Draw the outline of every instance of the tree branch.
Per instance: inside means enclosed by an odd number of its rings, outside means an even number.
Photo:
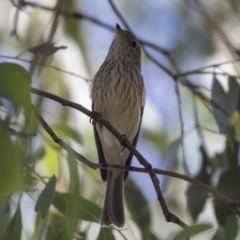
[[[166,221],[175,223],[184,228],[188,226],[183,222],[176,216],[170,212],[167,206],[160,187],[159,183],[160,183],[152,166],[129,142],[127,139],[123,139],[123,135],[120,134],[109,122],[104,119],[98,114],[94,114],[90,111],[79,104],[61,98],[53,94],[32,88],[31,87],[31,92],[51,99],[62,104],[63,106],[67,106],[76,109],[80,111],[91,118],[100,123],[105,127],[117,138],[120,143],[132,153],[138,160],[140,164],[144,166],[150,177],[154,186],[158,199],[165,217]],[[40,116],[38,116],[35,110],[35,114],[38,118],[40,122],[45,129],[50,135],[56,143],[60,144],[63,148],[67,150],[74,151],[74,155],[79,154],[72,149],[71,149],[60,139],[58,139],[56,135],[52,130]],[[79,158],[83,158],[83,161],[91,165],[91,162],[86,159],[82,156],[79,156]]]
[[[0,58],[14,59],[17,60],[30,63],[33,64],[45,67],[59,71],[64,73],[67,74],[71,75],[78,78],[82,79],[88,83],[92,82],[91,81],[91,80],[81,76],[72,72],[67,71],[58,67],[51,65],[39,62],[36,62],[32,60],[29,60],[18,57],[13,57],[4,55],[0,55]]]
[[[79,20],[86,20],[91,22],[95,24],[113,32],[117,31],[114,29],[116,28],[111,25],[89,15],[78,12],[71,12],[67,11],[57,8],[52,8],[41,4],[28,1],[22,0],[24,6],[29,6],[41,9],[48,11],[55,12],[60,14],[67,18],[73,18]],[[138,39],[141,44],[148,46],[154,49],[167,56],[172,54],[173,51],[165,49],[155,44],[142,39]]]
[[[192,184],[194,184],[207,191],[217,197],[233,210],[240,218],[240,212],[239,208],[240,202],[235,200],[230,199],[224,195],[213,188],[194,179],[190,177],[184,175],[169,171],[165,171],[160,169],[153,168],[143,156],[127,141],[122,141],[122,135],[115,130],[108,121],[102,119],[100,115],[96,114],[95,116],[92,112],[85,108],[81,105],[67,100],[50,93],[32,88],[31,87],[31,92],[38,95],[51,99],[61,104],[75,109],[94,119],[95,121],[99,122],[107,128],[123,145],[125,147],[129,149],[129,151],[135,155],[139,161],[145,168],[139,168],[130,166],[128,167],[119,165],[103,164],[99,164],[93,163],[85,158],[85,157],[78,153],[60,139],[58,137],[54,132],[39,114],[34,110],[36,116],[43,127],[48,133],[54,141],[66,150],[73,154],[75,157],[77,159],[84,164],[93,169],[99,169],[116,168],[125,171],[129,171],[147,173],[149,174],[151,178],[158,196],[158,198],[160,193],[160,199],[162,201],[161,197],[163,198],[160,187],[159,186],[159,181],[155,174],[166,175],[172,177],[184,180]],[[169,212],[170,215],[166,215],[169,217],[167,221],[172,217],[173,222],[185,227],[185,224],[181,225],[181,222],[178,223],[178,219],[175,215],[171,215],[169,211],[164,208],[163,211]],[[160,202],[162,207],[165,202],[164,203]]]

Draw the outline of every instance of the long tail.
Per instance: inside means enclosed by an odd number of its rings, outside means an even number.
[[[124,172],[119,171],[115,170],[108,170],[107,175],[107,187],[104,204],[100,220],[100,222],[103,227],[106,226],[113,224],[118,227],[121,228],[123,227],[125,222],[124,207],[123,201],[124,191],[123,187],[124,181]]]

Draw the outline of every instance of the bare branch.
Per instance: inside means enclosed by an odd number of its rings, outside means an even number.
[[[129,141],[124,138],[109,122],[104,119],[98,114],[94,114],[90,111],[79,104],[61,98],[53,94],[32,88],[31,87],[31,92],[39,95],[45,97],[49,98],[55,101],[60,103],[64,106],[68,106],[72,108],[76,109],[80,111],[91,118],[100,123],[105,127],[117,138],[120,143],[132,153],[138,160],[140,164],[144,166],[150,177],[154,186],[158,199],[165,217],[166,221],[175,223],[184,228],[188,226],[177,217],[169,211],[162,193],[159,183],[160,183],[151,165],[129,142]],[[54,141],[61,145],[64,149],[68,149],[68,146],[58,138],[52,130],[40,116],[35,112],[40,122],[43,126],[47,132],[49,132]],[[87,164],[92,165],[88,160],[84,159]],[[69,150],[72,151],[77,155],[78,153],[71,149]],[[81,157],[85,158],[82,155]]]
[[[53,69],[70,75],[80,78],[84,80],[88,83],[92,82],[91,81],[91,80],[74,73],[64,70],[58,67],[47,64],[46,64],[39,62],[34,62],[33,60],[29,60],[18,57],[14,57],[2,55],[0,55],[0,57],[9,59],[13,59],[25,62],[32,63],[36,65],[39,65],[44,67]]]
[[[149,174],[151,178],[158,195],[160,194],[160,198],[161,207],[165,202],[163,198],[164,203],[161,202],[162,200],[161,190],[159,187],[159,181],[155,174],[160,174],[169,176],[187,181],[190,183],[194,184],[218,197],[221,200],[227,205],[240,217],[239,205],[239,201],[232,200],[222,194],[213,188],[187,176],[173,172],[157,169],[152,167],[148,162],[128,141],[122,141],[122,135],[115,130],[108,121],[104,120],[101,116],[97,114],[95,115],[90,111],[81,105],[67,100],[50,93],[32,88],[31,87],[31,92],[38,95],[51,99],[61,104],[75,109],[94,119],[95,121],[99,122],[107,128],[123,145],[125,147],[136,156],[139,161],[145,168],[129,167],[119,165],[101,164],[95,164],[88,160],[83,156],[75,151],[60,139],[57,136],[40,115],[34,110],[37,117],[44,128],[52,138],[52,139],[66,150],[71,152],[79,161],[85,164],[89,167],[93,169],[102,168],[100,169],[112,168],[116,168],[125,171],[143,172]],[[185,226],[176,216],[169,212],[167,221],[171,221],[181,226]],[[163,209],[163,211],[168,211],[168,209]]]
[[[153,61],[156,65],[162,69],[169,75],[172,77],[174,76],[172,72],[166,67],[160,63],[154,58],[150,55],[148,51],[142,45],[142,48],[148,58]],[[118,10],[114,4],[112,0],[109,0],[109,2],[112,8],[115,13],[119,18],[127,29],[133,33],[135,32],[133,31],[132,31],[128,24],[122,15]],[[156,50],[157,50],[165,55],[169,56],[170,54],[171,53],[167,50],[162,51],[162,49],[161,47],[157,47],[156,49],[156,45],[152,44],[146,44],[151,47],[152,47]],[[141,42],[142,44],[146,43],[144,44],[148,43],[148,42],[138,39],[140,43]]]

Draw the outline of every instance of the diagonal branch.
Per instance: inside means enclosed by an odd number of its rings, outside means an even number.
[[[106,164],[94,163],[85,158],[84,156],[78,153],[58,137],[54,131],[50,127],[42,117],[40,116],[35,107],[33,107],[33,111],[42,126],[54,141],[58,144],[64,149],[70,153],[79,161],[84,164],[93,169],[105,169],[110,168],[119,169],[124,171],[128,171],[145,173],[149,173],[149,169],[129,166]],[[196,185],[206,191],[212,194],[217,197],[222,201],[229,207],[240,217],[240,211],[239,209],[240,201],[230,199],[215,189],[197,180],[185,175],[169,171],[162,170],[155,168],[151,170],[156,174],[160,174],[180,179]],[[31,92],[40,96],[45,97],[60,103],[61,104],[75,109],[80,111],[89,116],[93,112],[91,112],[79,104],[72,102],[62,98],[50,93],[32,88],[31,87]],[[110,123],[103,119],[98,115],[97,116],[102,125],[105,121],[110,126],[109,130],[112,129],[119,135],[122,141],[121,135],[110,125]],[[143,158],[141,154],[132,146],[128,143],[132,148],[131,152],[137,157]],[[97,119],[93,116],[92,116],[95,121]]]
[[[160,68],[166,72],[166,73],[172,77],[174,77],[174,74],[166,67],[160,63],[154,58],[150,55],[148,51],[142,45],[142,48],[147,57],[153,62]],[[132,31],[127,22],[122,15],[115,5],[112,0],[108,0],[113,10],[118,17],[124,25],[130,32],[134,33],[134,31]],[[171,56],[171,51],[166,50],[151,43],[145,41],[138,38],[138,41],[143,45],[147,45],[151,47],[169,57]]]
[[[94,114],[90,111],[81,105],[61,98],[53,94],[32,88],[31,87],[31,92],[51,99],[62,104],[63,106],[67,106],[76,109],[80,111],[91,118],[100,123],[105,127],[117,138],[119,142],[133,154],[138,160],[140,164],[144,166],[150,177],[154,186],[158,199],[165,217],[166,221],[175,223],[184,228],[188,226],[183,222],[176,216],[170,212],[167,206],[160,187],[160,183],[152,166],[127,140],[123,140],[123,136],[107,121],[98,114]],[[37,115],[40,122],[44,127],[49,132],[52,137],[57,143],[59,142],[64,149],[68,149],[67,145],[59,139],[57,137],[42,118],[38,115]],[[90,162],[84,159],[85,162]]]
[[[47,11],[55,12],[62,15],[67,18],[73,18],[79,20],[86,20],[91,22],[95,24],[113,32],[115,32],[115,27],[96,18],[86,14],[84,14],[80,12],[71,12],[67,11],[57,8],[52,8],[41,4],[28,1],[22,0],[24,6],[29,6]],[[167,56],[172,54],[172,51],[170,50],[165,49],[153,43],[149,42],[145,40],[139,39],[139,40],[141,43],[142,44],[150,47],[154,49]]]

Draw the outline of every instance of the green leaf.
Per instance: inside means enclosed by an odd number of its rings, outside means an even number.
[[[71,238],[69,238],[65,232],[66,231],[63,231],[57,235],[53,238],[50,240],[71,240]]]
[[[66,232],[68,236],[70,239],[74,239],[75,234],[77,229],[78,224],[78,220],[77,218],[67,217],[66,218]]]
[[[64,123],[61,127],[61,129],[66,135],[74,140],[78,143],[80,144],[84,142],[83,141],[81,134],[77,131],[76,130],[76,129],[69,126],[65,124]]]
[[[240,169],[239,167],[235,169],[234,174],[231,169],[223,173],[220,178],[217,188],[218,191],[232,199],[239,199],[240,197],[240,193],[239,189],[240,183]],[[217,219],[219,224],[223,226],[226,226],[226,222],[227,218],[233,214],[231,209],[223,203],[218,198],[214,198],[214,208]]]
[[[68,152],[67,156],[68,156],[67,160],[68,158],[69,172],[70,178],[69,191],[70,193],[79,194],[80,192],[80,181],[78,169],[78,163],[72,154]]]
[[[237,109],[239,98],[239,85],[236,78],[232,76],[229,76],[228,79],[229,90],[226,94],[222,87],[215,75],[213,76],[212,93],[212,100],[219,106],[213,106],[213,110],[215,118],[219,128],[220,133],[225,133],[226,129],[228,125],[228,117],[233,114],[233,112]]]
[[[240,183],[240,167],[238,162],[239,150],[239,144],[234,138],[234,136],[231,137],[229,136],[230,139],[227,142],[225,153],[227,157],[228,170],[222,173],[219,179],[218,186],[217,184],[217,189],[218,191],[232,199],[240,199],[240,193],[239,189]],[[221,201],[217,198],[215,196],[214,201],[214,207],[215,213],[218,223],[222,226],[226,226],[226,222],[227,218],[233,214],[232,210]]]
[[[166,164],[166,165],[165,169],[169,171],[174,171],[176,166],[177,160],[177,155],[179,148],[179,147],[181,143],[181,138],[177,138],[179,139],[174,140],[170,145],[167,150],[164,157]],[[162,187],[163,191],[165,191],[170,178],[169,176],[163,176]]]
[[[101,213],[101,208],[92,202],[78,195],[60,193],[56,193],[56,196],[53,202],[54,205],[59,211],[68,216],[71,217],[84,220],[89,221],[99,222],[99,217]]]
[[[232,239],[236,239],[236,237],[238,234],[238,222],[236,216],[233,214],[229,216],[226,221],[225,234],[225,239],[227,239],[231,240]]]
[[[0,233],[2,233],[6,225],[9,220],[11,215],[10,210],[9,198],[11,197],[8,196],[4,196],[6,197],[0,198],[0,220],[1,218],[0,225]]]
[[[230,116],[236,109],[238,104],[239,94],[239,85],[236,78],[232,76],[229,76],[228,79],[229,90],[227,94],[226,95],[226,101],[225,103],[226,109]]]
[[[55,230],[53,229],[55,226],[52,222],[50,226],[49,224],[47,228],[46,240],[50,240],[54,238],[56,235]],[[52,225],[54,226],[51,226]]]
[[[212,228],[212,226],[208,224],[197,224],[199,225],[194,225],[182,230],[183,231],[181,231],[171,240],[182,240],[190,237],[200,233],[208,230]]]
[[[5,230],[2,236],[0,232],[0,239],[5,240],[19,240],[21,239],[22,227],[22,222],[20,206],[18,206],[17,210],[14,216],[11,220],[9,224]]]
[[[0,151],[1,155],[0,160],[0,174],[1,178],[0,185],[0,200],[3,195],[14,192],[20,190],[24,189],[24,180],[22,167],[20,159],[18,157],[16,149],[13,144],[10,138],[8,130],[6,128],[5,123],[0,120]]]
[[[214,106],[213,107],[213,112],[217,122],[220,133],[225,133],[226,128],[228,124],[228,117],[224,111],[225,109],[225,104],[226,94],[223,89],[223,88],[219,82],[215,75],[213,76],[212,91],[212,100],[220,107]]]
[[[36,204],[35,209],[36,212],[41,211],[42,217],[43,219],[47,214],[49,209],[51,204],[52,204],[55,194],[56,180],[56,178],[54,174],[49,180],[39,197]]]
[[[34,231],[33,238],[35,240],[41,239],[43,237],[43,233],[45,237],[45,234],[48,226],[47,225],[48,218],[47,220],[47,218],[43,219],[40,213],[41,212],[38,212],[35,220],[35,227]]]
[[[151,222],[150,211],[148,203],[146,199],[137,185],[129,178],[125,185],[125,190],[126,202],[129,210],[135,223],[138,225],[140,230],[142,234],[142,238],[145,239],[149,239],[151,234],[150,228]]]
[[[198,216],[202,211],[204,207],[206,200],[208,197],[208,193],[202,189],[197,186],[193,184],[194,185],[191,185],[187,191],[187,204],[194,222],[196,221]],[[208,185],[210,184],[210,176],[207,170],[210,161],[203,147],[201,146],[200,150],[202,154],[202,161],[201,168],[195,179],[200,181]]]
[[[80,193],[80,182],[78,168],[78,164],[76,160],[72,155],[71,153],[67,153],[68,157],[69,173],[70,178],[69,191],[70,193],[74,193],[75,195]],[[75,235],[77,229],[78,223],[78,218],[76,218],[68,216],[68,214],[71,215],[70,211],[75,211],[75,207],[71,207],[67,209],[68,212],[66,218],[66,232],[69,238],[72,239],[73,239]],[[73,203],[73,206],[78,205],[78,203],[77,201]]]
[[[21,66],[17,64],[13,63],[0,63],[0,97],[2,97],[6,98],[14,103],[19,106],[21,106],[25,109],[27,113],[30,113],[31,109],[31,103],[30,98],[29,85],[31,82],[31,78],[27,71]]]
[[[222,228],[221,230],[218,228],[211,240],[225,240],[224,237],[224,235],[222,233]]]
[[[107,228],[101,228],[98,236],[97,240],[115,240],[115,238],[112,232]]]
[[[65,134],[63,135],[74,140],[78,143],[83,143],[83,140],[81,134],[73,128],[67,125],[65,125],[67,124],[62,122],[60,123],[59,123],[53,126],[54,129],[57,129],[57,131],[61,130],[60,134],[61,133]]]
[[[154,240],[160,240],[155,234],[151,232],[151,235],[149,239]]]

